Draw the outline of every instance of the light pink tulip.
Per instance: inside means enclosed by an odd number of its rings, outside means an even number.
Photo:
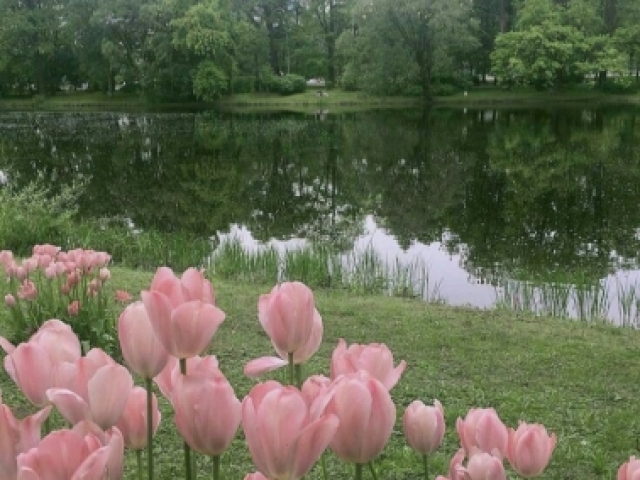
[[[549,435],[545,427],[540,424],[528,424],[521,422],[517,430],[509,429],[509,437],[507,453],[506,455],[511,465],[520,476],[526,478],[531,478],[539,476],[547,466],[549,462],[556,445],[556,434]]]
[[[200,300],[204,303],[209,303],[215,306],[215,294],[210,281],[205,278],[203,272],[200,271],[194,268],[188,268],[183,274],[181,280],[183,295],[186,301]]]
[[[118,365],[107,353],[98,348],[93,348],[85,356],[78,359],[74,362],[60,362],[54,372],[53,387],[67,389],[75,393],[84,399],[88,399],[88,387],[89,381],[95,374],[100,367],[111,365]]]
[[[24,300],[31,301],[36,299],[38,295],[38,291],[34,283],[30,280],[24,279],[21,285],[18,290],[17,294],[20,299]]]
[[[472,408],[467,414],[464,420],[458,418],[456,422],[456,429],[460,438],[461,444],[469,455],[473,447],[477,447],[480,451],[494,455],[503,458],[507,452],[509,434],[507,428],[500,419],[494,408]]]
[[[124,449],[122,436],[116,428],[105,446],[92,434],[84,436],[74,430],[61,430],[53,432],[45,437],[38,446],[18,456],[18,480],[79,480],[100,479],[119,480],[124,476],[121,468]]]
[[[636,456],[631,456],[627,462],[621,465],[617,473],[617,480],[636,480],[640,479],[640,459],[636,459]]]
[[[194,374],[187,374],[178,376],[172,395],[172,403],[175,413],[175,423],[180,434],[192,449],[203,454],[211,456],[219,456],[228,448],[235,437],[241,420],[241,403],[235,395],[233,388],[223,375],[209,376]]]
[[[141,295],[150,320],[157,337],[168,352],[178,358],[187,358],[202,354],[210,344],[212,338],[225,318],[225,313],[213,305],[199,301],[190,301],[173,308],[168,297],[157,291],[143,291]]]
[[[127,306],[118,319],[118,336],[123,356],[127,365],[137,374],[144,378],[152,378],[157,376],[165,366],[169,358],[169,354],[156,336],[143,302],[136,302]]]
[[[186,301],[181,281],[169,267],[159,267],[152,280],[149,290],[152,292],[156,292],[161,293],[168,298],[173,309],[177,307]]]
[[[153,379],[165,398],[171,401],[174,387],[181,374],[179,362],[177,358],[170,355],[167,363],[161,372]],[[218,362],[215,356],[206,356],[204,357],[197,356],[186,359],[186,367],[187,373],[207,376],[208,378],[224,377],[218,368]]]
[[[1,250],[0,253],[0,265],[6,266],[13,263],[14,261],[14,257],[12,251],[8,250]]]
[[[420,454],[425,455],[432,453],[440,447],[444,436],[445,430],[444,413],[443,408],[439,401],[435,399],[434,406],[426,406],[423,402],[416,400],[407,407],[403,416],[403,428],[408,445],[415,451]]]
[[[105,430],[115,425],[124,410],[133,386],[133,380],[129,372],[120,365],[108,365],[98,368],[88,382],[86,398],[68,389],[55,388],[47,390],[47,397],[57,408],[63,417],[73,425],[84,420],[92,421]]]
[[[332,380],[325,376],[321,375],[313,375],[306,379],[301,388],[301,392],[307,404],[311,406],[318,398],[328,392],[332,384]]]
[[[310,417],[309,408],[300,392],[295,387],[284,387],[276,382],[266,382],[255,386],[244,399],[242,403],[242,423],[247,444],[254,463],[259,471],[268,478],[282,480],[298,480],[310,471],[314,464],[329,444],[338,426],[337,416],[329,414],[315,420]]]
[[[365,372],[361,371],[357,373],[343,376],[336,380],[329,393],[325,395],[326,406],[324,410],[324,414],[334,414],[340,421],[338,429],[331,442],[331,447],[338,457],[346,462],[363,464],[373,460],[382,452],[391,435],[396,418],[396,408],[388,391],[382,383]]]
[[[54,364],[49,354],[41,344],[29,342],[19,345],[8,355],[4,358],[4,367],[10,377],[29,401],[36,406],[40,408],[45,407],[49,403],[45,392],[53,385]]]
[[[466,480],[507,480],[505,469],[501,458],[478,450],[474,447],[472,451],[466,467],[460,467],[458,471],[458,478]]]
[[[47,244],[40,244],[38,245],[34,245],[32,249],[32,254],[47,255],[51,257],[56,257],[62,248],[55,245]]]
[[[80,308],[80,302],[77,300],[75,300],[69,304],[67,308],[67,313],[71,316],[76,316],[79,314]]]
[[[139,450],[144,449],[147,445],[147,428],[148,424],[147,415],[147,391],[141,387],[137,386],[132,389],[123,412],[116,424],[116,428],[122,433],[125,445],[133,450]],[[161,418],[161,414],[159,410],[156,396],[152,393],[152,417],[153,427],[152,429],[154,436],[157,431]]]
[[[346,374],[355,373],[360,370],[366,371],[372,376],[382,382],[389,391],[395,386],[406,367],[406,363],[403,359],[398,366],[394,368],[393,362],[394,362],[392,353],[386,345],[377,343],[365,345],[357,344],[353,344],[348,347],[344,339],[340,339],[337,346],[332,353],[331,364],[331,378],[334,379],[341,375]]]
[[[305,362],[316,353],[320,346],[322,340],[323,330],[322,318],[314,308],[314,317],[311,335],[306,343],[293,353],[293,362],[297,365]],[[274,343],[274,347],[280,357],[262,357],[251,361],[246,364],[244,370],[245,375],[251,378],[257,377],[263,374],[283,367],[288,364],[288,353],[277,348]]]
[[[244,478],[244,480],[269,480],[269,479],[259,472],[254,472],[256,473],[247,474]]]
[[[64,362],[76,362],[81,356],[81,345],[79,339],[68,324],[56,319],[51,319],[43,323],[40,327],[37,332],[32,335],[28,342],[42,346],[48,353],[54,365]],[[9,355],[17,348],[9,342],[4,337],[0,337],[0,347]]]
[[[116,290],[115,295],[115,300],[121,303],[125,303],[130,301],[131,299],[132,301],[132,297],[127,291],[121,290]]]
[[[4,298],[5,303],[7,306],[7,307],[11,308],[15,307],[17,302],[15,298],[12,294],[6,294]]]
[[[292,353],[301,348],[309,341],[313,329],[315,310],[313,293],[307,286],[299,282],[285,282],[273,288],[270,294],[261,295],[258,304],[259,320],[263,328],[270,338],[275,348],[281,353]]]
[[[41,426],[50,413],[52,407],[49,406],[30,416],[22,420],[17,420],[7,405],[0,405],[0,479],[12,479],[17,477],[17,458],[18,454],[27,452],[28,450],[37,446],[41,438]]]

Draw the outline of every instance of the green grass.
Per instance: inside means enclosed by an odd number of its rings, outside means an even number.
[[[516,427],[518,420],[542,423],[558,435],[558,445],[548,469],[540,478],[550,480],[614,479],[616,468],[637,451],[640,426],[637,404],[640,393],[640,333],[633,330],[543,317],[501,310],[485,311],[426,304],[417,300],[374,296],[361,296],[341,290],[316,290],[316,302],[325,326],[323,346],[304,370],[305,375],[316,373],[328,374],[330,353],[341,337],[351,342],[385,342],[394,353],[397,362],[404,358],[409,366],[392,394],[397,407],[398,420],[390,442],[376,463],[380,479],[405,480],[420,478],[421,461],[404,444],[400,418],[408,404],[416,398],[430,403],[435,397],[444,404],[447,428],[444,445],[431,459],[432,477],[446,472],[449,459],[459,446],[453,424],[473,406],[495,407],[506,424]],[[228,315],[213,341],[210,352],[217,355],[222,370],[234,386],[241,399],[255,383],[242,375],[243,365],[252,358],[272,354],[272,346],[257,322],[257,295],[270,291],[272,284],[254,285],[213,278],[218,304]],[[169,406],[162,400],[163,419],[156,440],[157,480],[182,478],[182,453]],[[240,434],[232,448],[222,456],[222,470],[226,479],[239,479],[254,470]],[[124,288],[135,293],[148,286],[153,273],[113,267],[109,289]],[[32,411],[20,397],[6,375],[2,373],[0,379],[4,402],[21,415]],[[351,479],[354,472],[329,455],[330,479]],[[128,454],[126,479],[134,479],[134,455]],[[210,461],[199,457],[201,475],[210,475]],[[322,478],[317,467],[306,479],[314,480]],[[8,319],[5,309],[0,309],[0,325]]]

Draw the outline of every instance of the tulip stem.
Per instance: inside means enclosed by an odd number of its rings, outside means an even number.
[[[136,450],[137,469],[138,473],[138,480],[143,480],[143,476],[142,457],[142,450]]]
[[[296,364],[294,368],[295,368],[296,385],[298,389],[302,389],[302,365],[300,364]]]
[[[189,446],[185,440],[183,444],[185,466],[185,470],[186,480],[192,480],[192,467],[191,450]],[[180,371],[182,375],[186,375],[187,371],[187,363],[185,358],[179,358]]]
[[[323,480],[328,480],[327,470],[326,461],[326,451],[324,451],[321,456],[321,465],[323,476]]]
[[[294,385],[295,377],[295,373],[294,356],[293,352],[289,352],[288,355],[288,382],[290,385]]]
[[[371,475],[374,480],[378,480],[378,479],[377,475],[373,466],[373,462],[371,461],[366,465],[368,465]]]
[[[357,463],[355,465],[355,480],[362,480],[363,476],[363,464]]]
[[[425,454],[423,454],[423,458],[424,476],[425,480],[429,480],[429,473],[428,460],[428,456]]]
[[[217,455],[212,457],[213,467],[213,480],[219,480],[220,476],[220,457],[221,456]]]
[[[146,417],[147,425],[147,471],[148,475],[147,476],[148,480],[154,480],[153,443],[153,429],[154,425],[153,418],[153,392],[152,390],[153,386],[151,378],[146,378],[145,380],[147,395],[147,419]]]

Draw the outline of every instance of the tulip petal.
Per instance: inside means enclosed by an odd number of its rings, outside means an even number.
[[[286,366],[289,362],[277,357],[261,357],[247,363],[244,368],[244,374],[250,378],[255,378],[268,372],[273,371]]]
[[[91,410],[88,404],[77,394],[69,390],[65,389],[54,388],[47,390],[46,394],[48,398],[56,407],[60,413],[66,420],[75,425],[77,423],[84,420],[90,421],[92,419],[91,414]]]
[[[95,423],[105,430],[115,425],[125,408],[128,398],[133,387],[133,380],[128,370],[124,367],[120,365],[108,365],[100,368],[90,380],[88,386],[89,404],[91,408],[93,419]]]
[[[339,423],[338,418],[334,415],[326,415],[307,426],[301,433],[298,442],[293,473],[294,478],[301,478],[309,472],[317,460],[327,447],[336,433]]]

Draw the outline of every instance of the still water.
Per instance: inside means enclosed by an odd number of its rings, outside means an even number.
[[[130,218],[136,228],[191,232],[214,238],[238,237],[249,250],[269,244],[292,247],[308,244],[327,245],[339,253],[374,249],[384,261],[408,265],[419,261],[428,267],[432,299],[484,308],[497,306],[590,319],[605,317],[617,323],[634,324],[640,315],[640,109],[575,106],[560,109],[389,111],[302,114],[284,113],[163,113],[71,112],[62,113],[0,112],[0,168],[7,181],[22,183],[39,176],[57,186],[81,178],[89,185],[79,204],[83,216]]]

